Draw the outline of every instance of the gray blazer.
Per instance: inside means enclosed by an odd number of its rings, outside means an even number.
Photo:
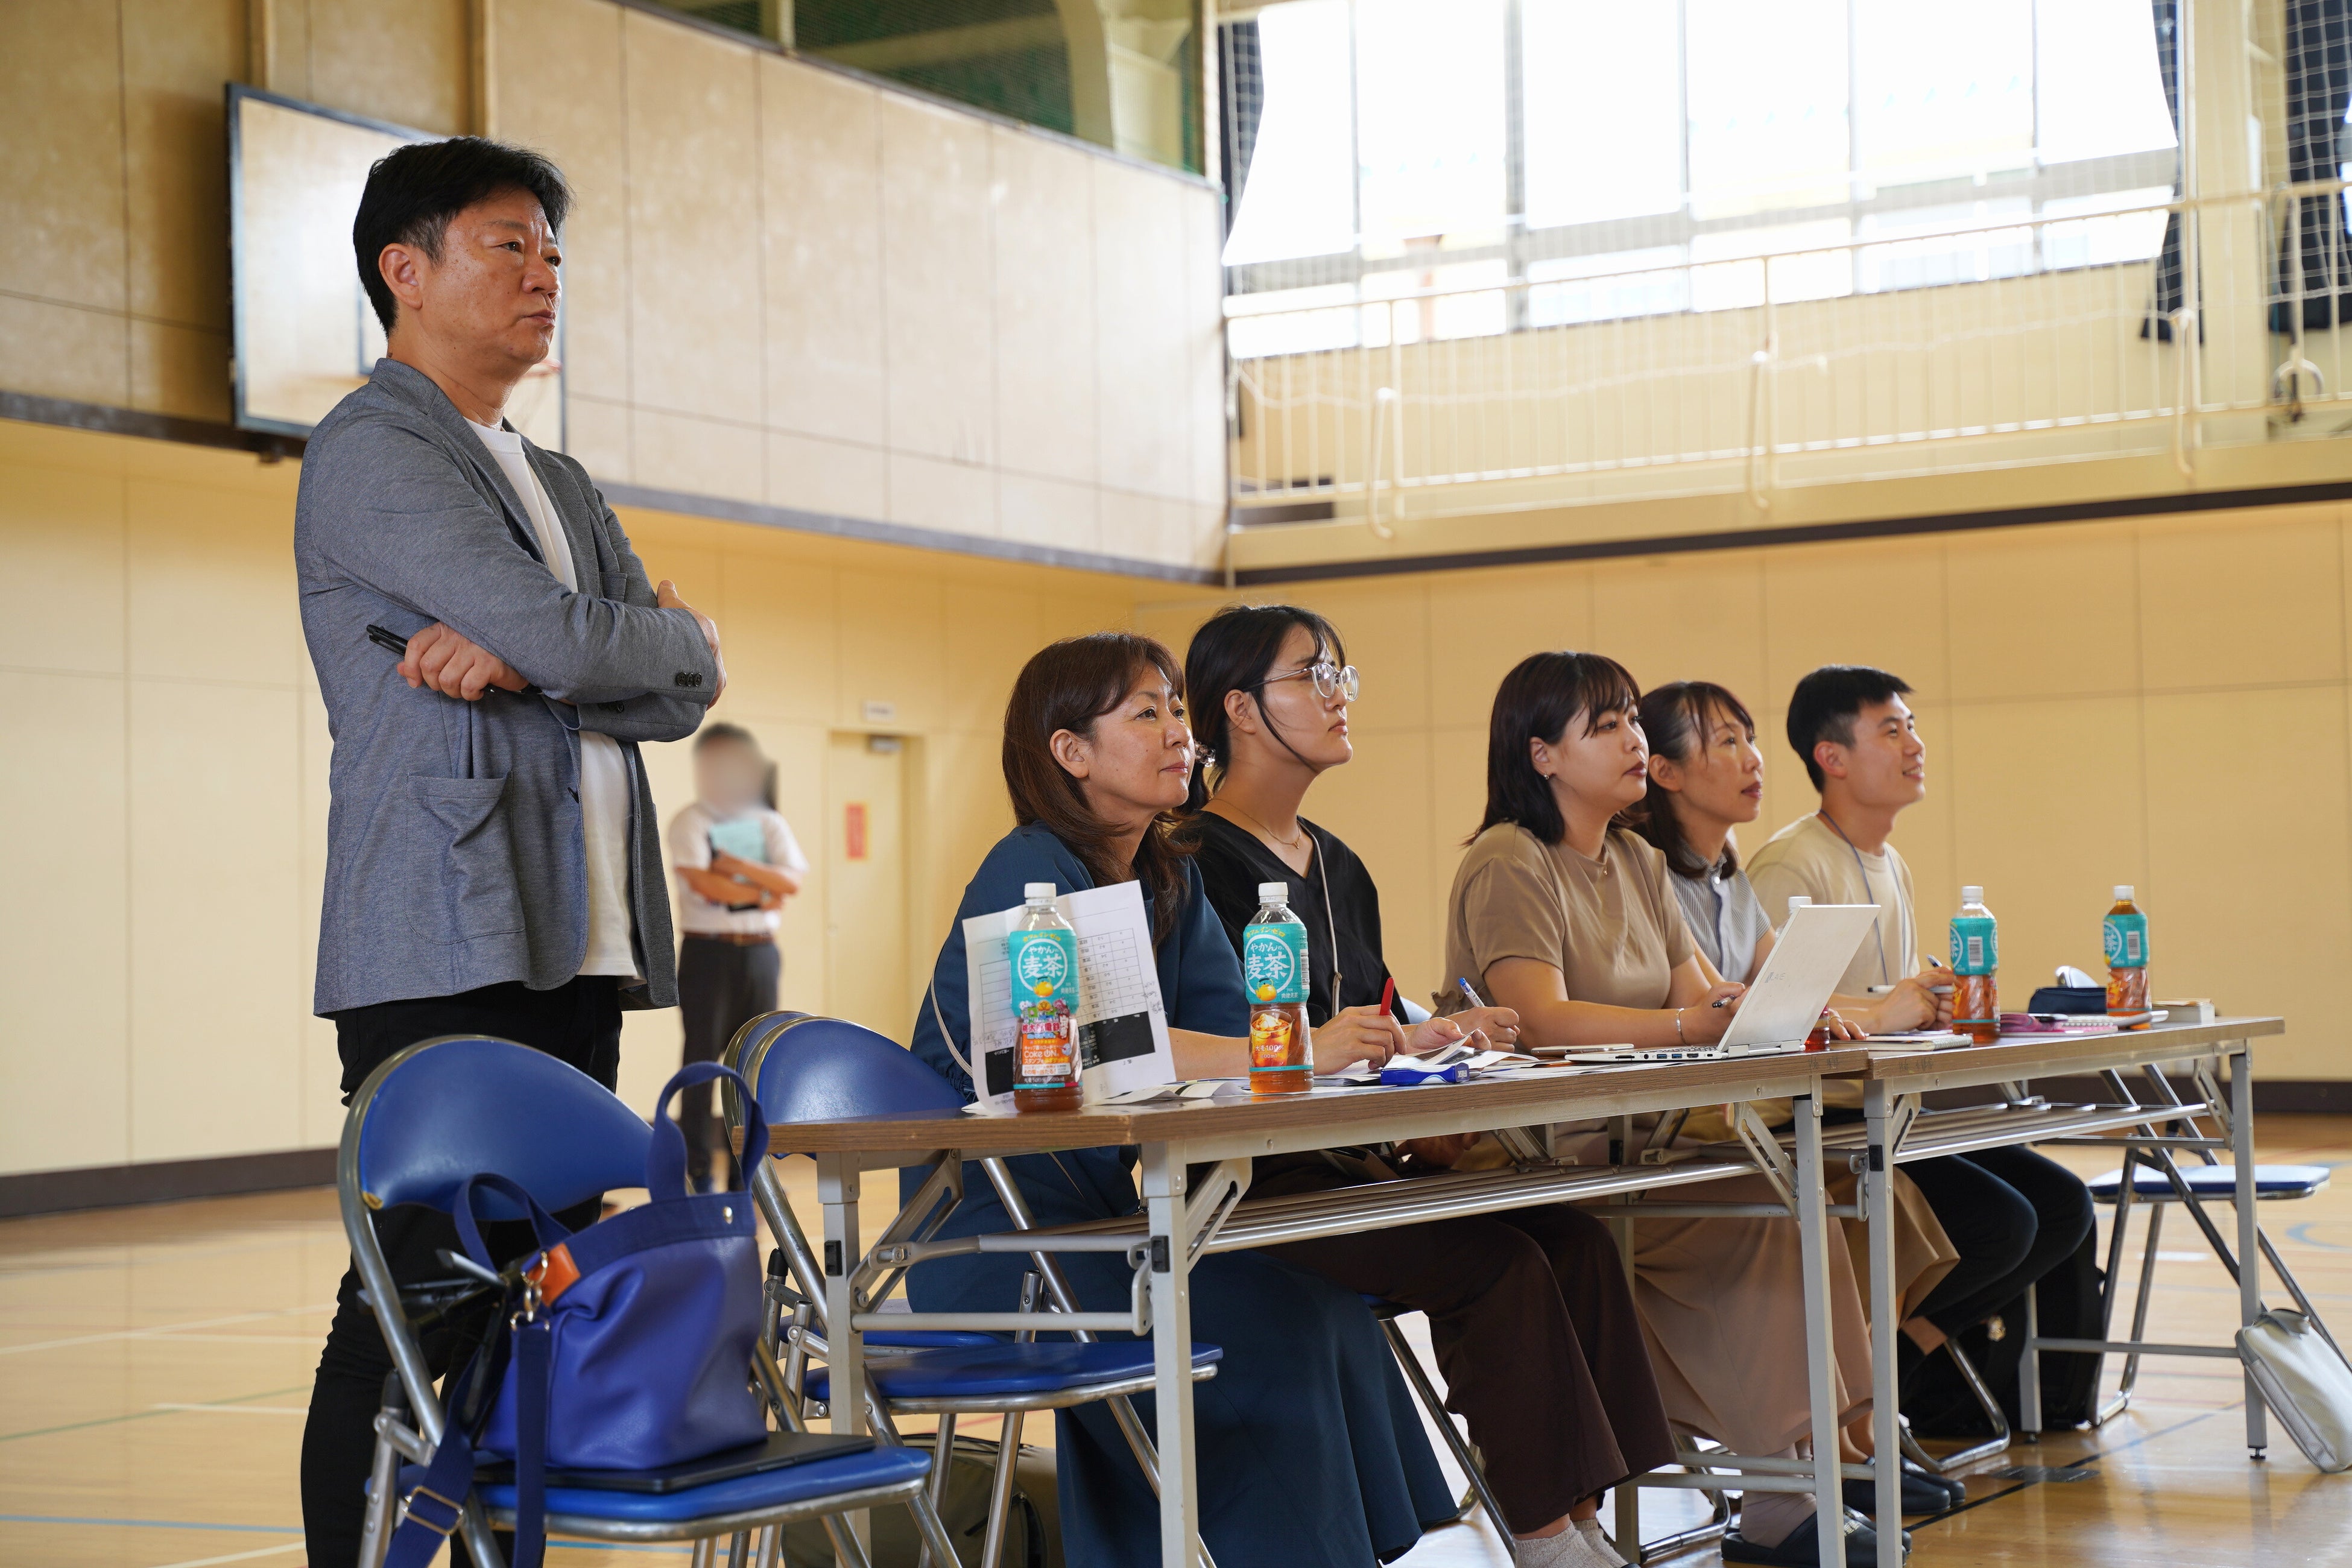
[[[545,563],[522,503],[494,458],[438,387],[420,372],[387,358],[315,428],[301,465],[294,542],[303,625],[333,735],[327,868],[313,1005],[320,1016],[391,999],[446,995],[505,981],[551,990],[575,974],[587,951],[586,879],[578,784],[581,728],[618,739],[634,775],[631,888],[641,988],[624,993],[624,1005],[668,1006],[676,1001],[671,926],[654,809],[636,742],[677,740],[695,731],[714,695],[717,664],[689,612],[655,608],[656,595],[618,521],[577,461],[526,443],[527,458],[563,521],[583,592],[568,592]],[[548,696],[491,692],[473,704],[405,684],[393,654],[367,640],[371,622],[406,637],[438,620],[501,658]]]

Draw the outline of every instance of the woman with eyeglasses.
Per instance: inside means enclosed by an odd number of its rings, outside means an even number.
[[[1427,1313],[1450,1408],[1465,1415],[1522,1564],[1586,1568],[1623,1563],[1597,1522],[1599,1494],[1630,1477],[1674,1461],[1675,1448],[1613,1237],[1598,1219],[1562,1205],[1276,1246],[1263,1249],[1370,1296]],[[1375,1038],[1390,1051],[1420,1053],[1476,1031],[1505,1046],[1517,1039],[1517,1017],[1507,1008],[1475,1008],[1414,1024],[1391,1006],[1394,985],[1382,954],[1379,891],[1363,862],[1336,836],[1299,815],[1307,792],[1323,773],[1351,761],[1348,712],[1360,688],[1335,628],[1311,610],[1278,605],[1226,607],[1194,634],[1185,661],[1196,735],[1210,765],[1195,780],[1189,828],[1204,889],[1237,952],[1264,882],[1283,881],[1307,933],[1308,1017],[1319,1056],[1327,1040]],[[1257,1160],[1251,1190],[1258,1197],[1309,1192],[1443,1169],[1468,1141],[1441,1139],[1390,1149],[1328,1151]]]
[[[921,1005],[912,1050],[969,1097],[972,1094],[963,920],[1020,905],[1029,882],[1070,891],[1129,881],[1140,883],[1178,1074],[1186,1077],[1244,1076],[1248,1056],[1242,972],[1186,849],[1171,837],[1193,768],[1181,671],[1171,651],[1148,637],[1108,632],[1057,642],[1034,656],[1017,678],[1004,714],[1003,765],[1017,826],[989,851],[964,892]],[[1204,1255],[1191,1267],[1192,1335],[1223,1351],[1216,1377],[1195,1385],[1193,1402],[1202,1541],[1222,1568],[1360,1568],[1397,1556],[1455,1510],[1407,1389],[1374,1320],[1357,1294],[1316,1273],[1253,1250]],[[1158,1501],[1105,1403],[1056,1412],[1060,1521],[1067,1560],[1090,1566],[1158,1563]],[[1007,1161],[1035,1224],[1051,1226],[1136,1215],[1135,1150],[1093,1147]],[[916,1311],[1017,1310],[1028,1255],[990,1254],[928,1261],[911,1269],[908,1291]],[[1121,1256],[1062,1253],[1059,1263],[1085,1310],[1125,1311],[1133,1274]],[[963,1200],[940,1234],[954,1237],[1017,1228],[986,1173],[975,1163],[963,1171]],[[1343,1066],[1365,1054],[1354,1038],[1316,1043],[1318,1067]],[[919,1184],[919,1170],[902,1173],[902,1195]],[[1152,1403],[1136,1399],[1148,1428]]]

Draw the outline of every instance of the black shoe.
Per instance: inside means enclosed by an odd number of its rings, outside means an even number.
[[[1798,1526],[1778,1546],[1765,1547],[1748,1542],[1735,1530],[1726,1534],[1720,1542],[1722,1559],[1727,1563],[1766,1564],[1773,1568],[1817,1568],[1821,1559],[1817,1514]],[[1855,1523],[1843,1542],[1848,1564],[1867,1564],[1874,1560],[1877,1544],[1874,1530],[1868,1524]],[[1906,1558],[1912,1542],[1907,1531],[1901,1535],[1903,1551]]]
[[[1902,1460],[1900,1507],[1905,1515],[1937,1513],[1957,1506],[1966,1499],[1965,1488],[1959,1481],[1937,1476],[1906,1458]],[[1874,1515],[1877,1503],[1877,1490],[1875,1479],[1853,1479],[1843,1482],[1843,1494],[1846,1505],[1866,1515]]]

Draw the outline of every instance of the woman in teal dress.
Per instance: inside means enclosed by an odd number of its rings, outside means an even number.
[[[1020,905],[1025,883],[1052,882],[1062,892],[1135,879],[1141,885],[1179,1076],[1236,1076],[1246,1069],[1246,1009],[1238,962],[1190,861],[1168,838],[1173,812],[1183,804],[1193,759],[1178,661],[1155,640],[1102,632],[1049,646],[1024,667],[1007,708],[1003,762],[1018,826],[990,851],[966,889],[919,1011],[914,1052],[971,1095],[963,919]],[[1410,1395],[1362,1300],[1321,1276],[1246,1250],[1202,1257],[1192,1268],[1192,1336],[1224,1352],[1217,1375],[1193,1389],[1202,1541],[1221,1568],[1360,1568],[1398,1556],[1455,1510]],[[1066,1556],[1088,1566],[1158,1563],[1158,1505],[1106,1405],[1057,1413],[1056,1452]],[[1101,1148],[1013,1159],[1010,1166],[1039,1224],[1047,1226],[1137,1213],[1134,1150]],[[937,1259],[912,1271],[909,1293],[917,1311],[1013,1310],[1028,1261],[1024,1255]],[[1125,1310],[1131,1279],[1122,1258],[1078,1253],[1059,1260],[1086,1310]],[[965,1235],[1014,1228],[977,1165],[965,1171],[965,1201],[942,1234]],[[1318,1032],[1316,1054],[1337,1063],[1384,1058],[1387,1045],[1369,1030]],[[1151,1400],[1141,1398],[1138,1412],[1152,1426]]]

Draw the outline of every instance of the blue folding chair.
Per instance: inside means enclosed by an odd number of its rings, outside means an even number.
[[[381,1247],[370,1216],[394,1205],[417,1204],[449,1212],[466,1178],[486,1171],[510,1178],[552,1211],[643,1183],[651,1129],[617,1099],[582,1072],[545,1054],[501,1039],[452,1036],[410,1047],[376,1068],[352,1100],[336,1163],[341,1208],[351,1248],[398,1373],[379,1415],[361,1568],[378,1568],[446,1423],[417,1333]],[[698,1566],[714,1562],[716,1542],[732,1538],[731,1563],[775,1563],[786,1522],[823,1518],[843,1559],[864,1568],[866,1557],[838,1515],[895,1501],[911,1509],[923,1539],[939,1554],[952,1552],[923,1483],[930,1457],[901,1447],[880,1448],[667,1492],[550,1487],[545,1494],[549,1536],[611,1542],[693,1542]],[[477,1563],[501,1562],[490,1529],[514,1521],[515,1487],[476,1483],[457,1504],[457,1522]],[[413,1294],[418,1301],[446,1309],[451,1292],[440,1287]],[[792,1426],[799,1412],[772,1387],[770,1404]],[[496,1196],[483,1211],[492,1219],[523,1217]]]
[[[944,1489],[958,1415],[996,1414],[1003,1419],[980,1568],[996,1568],[1001,1552],[1024,1415],[1108,1400],[1146,1476],[1157,1486],[1157,1452],[1128,1398],[1154,1386],[1153,1346],[1145,1339],[1103,1342],[1076,1331],[1067,1342],[1034,1343],[1026,1331],[1010,1341],[987,1333],[882,1330],[865,1333],[869,1419],[892,1442],[899,1441],[893,1415],[930,1413],[939,1418],[931,1481],[935,1500]],[[771,1152],[789,1152],[792,1123],[900,1112],[960,1113],[963,1099],[929,1067],[888,1038],[855,1023],[789,1012],[765,1015],[742,1026],[725,1058],[752,1085],[771,1130]],[[826,1401],[830,1391],[826,1370],[805,1363],[824,1345],[824,1276],[771,1160],[751,1174],[751,1190],[779,1248],[770,1266],[787,1384],[811,1400]],[[883,1239],[929,1239],[961,1198],[961,1166],[941,1161]],[[1062,1311],[1077,1308],[1041,1240],[1022,1310],[1034,1310],[1041,1284]],[[1213,1377],[1223,1352],[1214,1345],[1192,1346],[1192,1376]],[[744,1116],[732,1085],[721,1083],[729,1127],[740,1132]],[[983,1162],[1001,1194],[1013,1186],[1000,1162]],[[1037,1332],[1055,1332],[1055,1310],[1037,1312]],[[1025,1229],[1026,1210],[1012,1188],[1007,1205]],[[873,1290],[878,1301],[895,1286],[895,1276]],[[778,1275],[779,1258],[793,1282],[786,1287]]]

